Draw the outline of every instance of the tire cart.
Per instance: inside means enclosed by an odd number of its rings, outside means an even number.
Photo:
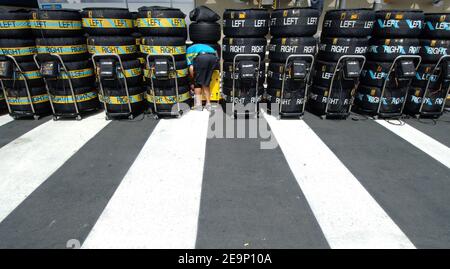
[[[340,57],[333,72],[330,85],[328,90],[328,94],[326,103],[324,113],[321,117],[322,119],[331,118],[341,118],[345,119],[349,116],[352,109],[353,104],[354,100],[354,90],[352,91],[348,107],[345,112],[330,112],[329,109],[332,98],[332,95],[334,87],[334,83],[337,78],[341,77],[346,80],[353,80],[355,85],[352,89],[357,89],[359,82],[359,78],[366,61],[366,57],[361,55],[345,55]],[[345,107],[345,99],[343,104]]]
[[[259,114],[258,107],[259,99],[259,74],[261,66],[261,56],[257,54],[236,54],[233,59],[232,86],[232,102],[231,106],[232,118],[236,118],[240,116],[247,116],[257,118]],[[256,80],[255,87],[255,91],[254,102],[251,102],[252,98],[250,99],[250,103],[254,103],[254,111],[242,112],[236,110],[236,78],[240,78],[239,79],[241,83],[252,82]],[[257,63],[255,60],[242,60],[238,61],[239,58],[250,58],[257,59]],[[248,89],[245,96],[249,97],[250,88]],[[236,67],[237,62],[240,66]],[[242,93],[242,89],[240,89],[240,93]],[[241,96],[241,94],[238,95]]]
[[[9,115],[15,119],[32,117],[37,121],[41,116],[36,113],[36,109],[34,104],[27,77],[25,76],[24,72],[18,63],[14,56],[8,55],[2,55],[7,59],[0,62],[0,82],[4,95],[9,114]],[[4,84],[3,79],[12,79],[18,76],[23,79],[27,96],[27,100],[29,103],[32,112],[22,111],[13,111],[11,107],[9,97],[6,88]]]
[[[283,77],[279,104],[277,120],[283,117],[297,117],[302,119],[305,111],[306,103],[312,70],[315,61],[315,57],[310,54],[294,54],[289,56],[286,60],[284,67]],[[289,72],[290,76],[290,79],[300,81],[305,84],[305,88],[302,103],[298,105],[300,108],[298,112],[286,112],[282,111],[285,98],[284,96],[286,84],[287,76]],[[308,62],[307,60],[311,60]],[[297,59],[297,61],[294,60]]]
[[[92,55],[92,60],[94,68],[97,78],[101,95],[100,101],[103,103],[106,116],[106,120],[110,120],[113,118],[127,118],[133,121],[134,116],[131,103],[129,90],[126,78],[125,70],[121,59],[119,55],[115,53],[111,53],[99,54],[97,53]],[[120,80],[123,79],[123,85],[126,95],[126,103],[128,108],[128,112],[113,112],[109,111],[108,106],[109,100],[111,100],[110,96],[103,86],[103,80],[111,80],[118,81]],[[96,61],[98,58],[98,63]]]
[[[419,109],[418,114],[415,115],[418,119],[422,117],[435,117],[437,118],[443,115],[445,107],[447,97],[450,92],[450,83],[446,89],[440,89],[437,91],[444,91],[445,93],[443,97],[442,103],[439,111],[433,112],[429,112],[423,111],[424,106],[427,100],[427,96],[431,91],[430,86],[432,78],[434,74],[439,73],[438,76],[442,76],[443,79],[450,80],[450,55],[443,55],[438,61],[432,71],[428,79],[424,93],[422,97],[421,104]]]
[[[146,64],[149,70],[150,83],[151,91],[150,95],[152,96],[153,104],[152,113],[155,119],[157,119],[162,116],[175,117],[179,118],[183,115],[183,111],[180,105],[180,99],[178,82],[178,78],[176,66],[176,62],[175,57],[171,54],[162,54],[154,55],[148,54],[146,57]],[[157,104],[157,97],[154,85],[154,79],[159,80],[167,80],[174,79],[175,84],[176,102],[176,111],[159,111]]]
[[[78,101],[76,96],[72,82],[72,78],[70,72],[67,68],[63,60],[59,54],[53,53],[47,55],[56,60],[51,61],[46,61],[42,63],[38,60],[37,53],[33,57],[36,64],[40,70],[43,78],[49,99],[53,115],[53,120],[57,120],[61,118],[74,118],[77,120],[82,120],[82,114],[79,109],[78,105]],[[62,113],[56,112],[54,105],[53,95],[51,93],[50,88],[48,84],[48,79],[58,79],[62,73],[67,76],[71,95],[73,100],[74,109],[75,113]]]
[[[414,77],[419,66],[421,62],[421,56],[415,55],[401,55],[396,57],[391,65],[389,70],[387,74],[383,79],[383,84],[378,103],[376,114],[374,117],[375,119],[386,118],[398,118],[402,116],[403,112],[405,106],[409,88],[413,77]],[[385,98],[385,93],[388,81],[391,79],[391,76],[396,79],[405,79],[409,80],[408,86],[406,88],[405,94],[403,97],[403,102],[400,111],[396,112],[381,112],[383,101]]]

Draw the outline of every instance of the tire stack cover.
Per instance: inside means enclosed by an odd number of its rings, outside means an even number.
[[[420,113],[420,108],[423,101],[423,112],[434,113],[435,116],[439,116],[441,110],[446,101],[450,81],[445,79],[440,71],[442,66],[436,66],[442,56],[450,55],[450,13],[426,13],[424,17],[424,25],[423,30],[419,38],[420,46],[419,54],[422,58],[422,62],[417,71],[416,76],[413,80],[409,89],[405,107],[405,113],[413,115]],[[448,59],[442,62],[444,65]],[[428,84],[428,91],[426,89]]]
[[[269,109],[273,107],[279,110],[279,106],[282,101],[281,112],[288,113],[301,113],[304,106],[307,80],[296,80],[290,76],[291,65],[298,61],[306,61],[310,71],[311,69],[311,58],[291,58],[286,67],[286,61],[291,55],[298,54],[306,54],[314,56],[317,51],[317,41],[313,36],[317,33],[318,22],[320,15],[318,10],[310,8],[288,8],[286,9],[277,9],[272,12],[270,23],[270,32],[272,36],[268,49],[270,62],[268,67],[267,78],[267,90],[265,94],[265,99],[268,104]]]
[[[223,86],[222,95],[227,102],[233,102],[245,105],[249,103],[257,103],[261,100],[264,90],[263,86],[264,80],[264,75],[261,79],[261,71],[265,75],[265,60],[267,45],[266,35],[269,33],[270,15],[268,11],[263,9],[227,9],[223,14],[223,32],[225,36],[222,41],[222,51],[224,71],[223,76]],[[258,80],[242,81],[239,78],[239,72],[237,67],[240,61],[254,61],[256,67],[258,61],[257,57],[240,57],[236,58],[236,65],[233,69],[233,61],[238,54],[252,54],[259,55],[261,62],[259,69]],[[233,94],[233,77],[235,81],[234,99],[232,98]],[[258,88],[256,85],[258,81]]]
[[[417,10],[381,10],[375,12],[375,22],[372,37],[369,41],[369,46],[367,54],[367,61],[361,74],[360,83],[355,101],[357,109],[362,112],[375,115],[377,113],[378,105],[381,101],[380,113],[388,113],[383,115],[387,117],[392,113],[400,113],[403,104],[406,100],[405,96],[411,83],[411,79],[398,79],[394,72],[389,78],[388,75],[389,71],[394,61],[398,56],[411,55],[418,55],[421,50],[419,37],[424,26],[424,12]],[[386,85],[384,96],[381,96],[383,85]]]
[[[170,54],[174,56],[175,60],[176,75],[171,75],[169,79],[159,81],[151,74],[148,63],[144,67],[144,79],[146,87],[145,100],[152,110],[155,103],[159,111],[171,111],[172,106],[177,102],[171,102],[177,100],[174,94],[175,90],[175,78],[179,87],[179,102],[189,103],[191,97],[188,91],[181,91],[187,88],[188,80],[188,70],[186,62],[186,46],[187,32],[186,15],[180,9],[155,6],[138,8],[137,21],[138,32],[142,35],[140,42],[140,51],[144,56],[151,55],[150,59],[150,65],[153,66],[156,56],[160,54]],[[152,79],[153,81],[153,89],[152,86]]]
[[[43,115],[49,113],[50,109],[49,100],[41,74],[37,66],[34,61],[33,57],[37,52],[36,43],[33,34],[36,29],[31,27],[40,24],[43,29],[45,22],[41,21],[36,16],[34,21],[29,10],[8,10],[4,9],[0,11],[0,61],[7,60],[13,62],[6,55],[12,56],[17,62],[19,66],[14,66],[14,71],[12,77],[3,79],[3,83],[6,91],[6,97],[4,96],[3,89],[0,89],[0,112],[5,112],[7,109],[6,100],[9,103],[12,115],[16,115],[26,113],[32,117],[32,111],[31,104],[34,105],[36,115]],[[27,85],[32,101],[28,98]]]
[[[352,55],[366,56],[370,37],[375,23],[375,12],[369,9],[339,9],[328,11],[325,15],[322,27],[322,33],[318,50],[318,59],[314,67],[314,78],[309,97],[309,103],[308,107],[310,111],[319,115],[324,115],[328,101],[328,113],[334,113],[338,117],[347,117],[354,98],[354,94],[359,83],[358,79],[349,79],[345,77],[343,69],[346,60],[341,57]]]
[[[208,45],[214,49],[217,53],[219,60],[214,70],[220,70],[221,52],[221,46],[219,43],[222,38],[222,32],[221,25],[216,21],[220,20],[220,15],[205,6],[201,6],[196,8],[190,12],[190,16],[191,22],[189,26],[189,39],[195,44],[204,44]]]
[[[117,75],[115,79],[100,79],[96,75],[97,88],[99,92],[99,98],[109,113],[125,113],[129,112],[128,101],[130,101],[133,115],[141,112],[145,104],[144,98],[143,75],[143,71],[139,57],[139,51],[137,43],[135,18],[132,12],[125,8],[86,8],[81,12],[84,29],[88,35],[87,41],[89,53],[94,54],[102,54],[115,53],[121,58],[122,68],[116,56],[111,58],[116,60],[115,64]],[[128,99],[126,91],[125,82],[128,87],[130,96]],[[103,93],[100,89],[100,81],[102,85]],[[132,95],[130,89],[134,90]],[[99,72],[98,68],[94,72]],[[97,63],[100,59],[101,58],[97,58]]]

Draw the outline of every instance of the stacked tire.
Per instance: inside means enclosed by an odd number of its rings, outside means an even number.
[[[444,74],[438,72],[433,72],[438,62],[441,57],[450,54],[450,21],[450,14],[446,13],[425,13],[425,23],[424,28],[420,37],[420,51],[419,55],[422,57],[422,61],[417,71],[416,76],[412,81],[411,86],[408,91],[405,107],[405,113],[413,115],[419,114],[423,98],[425,99],[422,112],[431,114],[428,115],[438,115],[440,113],[442,106],[446,101],[448,89],[450,82],[448,79],[444,78]],[[424,96],[429,78],[430,82],[427,96]]]
[[[220,16],[211,10],[205,7],[201,6],[193,10],[190,14],[190,18],[191,22],[189,26],[189,39],[195,44],[205,44],[210,46],[216,50],[219,57],[221,57],[221,46],[219,43],[221,39],[222,34],[221,25],[217,22],[220,18]],[[208,16],[201,16],[200,12],[205,10],[209,12]],[[220,70],[220,62],[217,63],[216,70]]]
[[[32,115],[32,109],[25,84],[25,77],[27,80],[31,96],[31,100],[35,109],[35,116],[47,115],[50,111],[50,107],[49,100],[42,77],[37,66],[34,61],[33,56],[36,52],[36,44],[32,34],[32,29],[30,25],[30,12],[22,10],[13,11],[3,10],[0,13],[0,60],[10,60],[5,55],[9,55],[14,57],[23,72],[23,76],[19,75],[19,72],[14,72],[13,79],[3,79],[3,82],[7,96],[12,115]],[[2,90],[0,101],[0,111],[6,108],[5,98]]]
[[[49,61],[55,61],[59,66],[60,62],[54,57],[50,56],[51,53],[59,54],[66,67],[69,74],[60,69],[57,78],[46,78],[47,88],[49,92],[55,114],[55,116],[74,115],[76,111],[75,105],[77,105],[79,113],[82,113],[94,110],[98,108],[98,97],[94,82],[94,72],[90,61],[80,15],[79,10],[65,9],[59,10],[38,10],[31,12],[30,22],[33,33],[36,39],[37,51],[37,58],[41,65]],[[69,81],[69,76],[72,83],[75,97],[72,94]]]
[[[145,83],[147,88],[146,95],[146,99],[152,110],[156,104],[158,112],[172,112],[172,107],[177,103],[176,88],[176,79],[178,84],[178,102],[190,105],[191,101],[191,96],[189,87],[188,68],[186,58],[186,50],[187,28],[185,19],[186,15],[179,9],[155,6],[149,7],[142,7],[138,9],[137,20],[138,31],[142,36],[140,44],[140,50],[145,56],[150,55],[150,63],[146,63],[144,74]],[[173,55],[175,59],[176,75],[172,75],[169,79],[165,80],[156,79],[150,72],[150,67],[160,54],[169,54]],[[172,60],[168,59],[170,64],[172,65]]]
[[[373,35],[369,42],[370,46],[367,55],[367,61],[360,78],[361,82],[357,92],[355,102],[358,112],[362,112],[366,114],[373,115],[377,114],[377,110],[381,99],[381,104],[380,113],[387,115],[394,115],[400,112],[405,101],[405,95],[408,89],[410,83],[410,79],[387,78],[389,70],[395,58],[401,55],[417,55],[419,52],[419,47],[420,43],[418,38],[421,33],[424,22],[424,15],[422,11],[381,10],[376,12],[376,21],[373,32]],[[386,80],[386,86],[384,96],[381,98],[382,87]]]
[[[354,95],[356,84],[354,79],[346,79],[342,71],[333,76],[334,72],[341,57],[351,55],[358,55],[365,56],[367,51],[370,36],[372,32],[375,19],[375,15],[373,11],[369,9],[339,9],[328,11],[325,15],[323,23],[323,27],[319,49],[318,58],[315,64],[313,85],[309,94],[308,107],[311,112],[321,115],[325,114],[326,107],[328,102],[328,112],[339,116],[346,117]]]
[[[138,58],[138,48],[136,42],[136,38],[133,34],[135,30],[132,12],[125,8],[86,8],[81,12],[83,23],[83,27],[88,35],[87,42],[88,51],[92,55],[96,54],[98,55],[114,53],[118,55],[123,65],[123,70],[120,70],[120,64],[116,56],[110,58],[115,60],[117,79],[102,79],[101,83],[103,91],[100,95],[99,98],[106,108],[108,113],[107,116],[112,115],[122,115],[130,112],[128,103],[131,103],[131,114],[135,115],[143,112],[145,108],[144,94],[145,90],[142,84],[142,73],[141,63]],[[128,87],[129,97],[127,95],[125,87],[125,80]],[[100,88],[100,81],[97,81],[98,88]],[[98,61],[102,58],[95,58]]]
[[[317,51],[317,41],[313,36],[317,31],[320,14],[317,9],[305,8],[290,8],[288,9],[277,9],[272,12],[271,17],[270,30],[272,37],[269,47],[269,63],[267,75],[267,88],[265,98],[268,103],[277,104],[281,103],[281,96],[284,74],[286,73],[285,87],[283,93],[283,104],[281,108],[282,112],[295,113],[302,113],[306,88],[306,81],[292,79],[285,68],[288,57],[294,54],[309,54],[314,56]],[[311,62],[307,59],[309,65],[308,69],[312,69]],[[305,59],[294,58],[293,60],[300,60],[304,61]]]
[[[223,72],[222,79],[223,86],[222,89],[222,94],[226,103],[239,103],[245,105],[251,103],[257,104],[261,99],[264,91],[265,65],[267,42],[266,36],[269,32],[269,26],[270,14],[265,9],[240,9],[242,10],[226,9],[223,15],[223,31],[225,36],[222,41]],[[256,80],[248,82],[244,82],[238,79],[237,74],[233,72],[233,60],[237,54],[256,54],[260,56],[261,62],[259,68],[259,74],[255,74],[259,77],[258,89],[256,89]],[[232,101],[233,79],[233,75],[235,79],[235,99]],[[258,61],[255,57],[247,58],[240,57],[237,61],[246,60]]]

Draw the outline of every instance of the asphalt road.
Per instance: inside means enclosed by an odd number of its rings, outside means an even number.
[[[346,120],[322,120],[308,112],[303,120],[277,120],[262,112],[259,120],[232,120],[226,116],[193,111],[179,119],[156,120],[148,116],[134,121],[105,121],[103,114],[93,115],[79,122],[65,121],[54,122],[50,119],[9,121],[7,114],[0,118],[0,248],[61,248],[72,247],[95,248],[406,248],[450,248],[450,115],[446,114],[438,121],[407,119],[401,124],[397,122],[385,123],[353,116]],[[245,127],[245,134],[240,133],[240,124]],[[258,126],[255,134],[249,126]]]

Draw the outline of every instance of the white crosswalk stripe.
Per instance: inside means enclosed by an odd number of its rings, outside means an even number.
[[[4,116],[0,116],[0,126],[2,126],[12,121],[14,119],[8,115],[2,115]]]
[[[450,168],[450,148],[427,135],[423,133],[404,122],[400,122],[397,124],[392,124],[385,120],[376,120],[376,122],[383,126],[392,132],[413,145],[433,158],[449,168]]]
[[[103,115],[99,114],[85,119],[82,121],[50,121],[43,124],[11,142],[0,149],[0,154],[1,158],[0,165],[0,223],[23,201],[52,174],[59,168],[87,142],[108,124]]]
[[[197,234],[197,229],[204,164],[209,112],[192,111],[178,120],[161,120],[149,138],[100,217],[84,243],[82,248],[194,248]]]
[[[122,172],[129,168],[125,176],[117,176],[116,185],[107,192],[99,195],[99,199],[105,198],[92,217],[79,225],[90,225],[79,238],[85,238],[82,248],[195,248],[198,234],[206,233],[200,229],[208,225],[208,209],[200,211],[200,201],[203,196],[202,188],[209,118],[209,112],[191,111],[179,119],[161,120],[157,123],[150,119],[142,121],[141,129],[150,120],[155,128],[143,147],[142,143],[146,138],[143,134],[129,161],[136,157],[132,165],[123,165]],[[278,120],[262,111],[262,115],[266,120],[289,166],[287,173],[279,176],[299,185],[298,192],[304,194],[306,208],[315,224],[315,231],[326,239],[331,248],[410,248],[421,247],[417,234],[421,234],[402,223],[402,205],[391,205],[392,197],[386,197],[383,188],[375,188],[367,182],[372,173],[363,178],[355,167],[353,160],[347,157],[352,154],[333,147],[338,141],[323,134],[331,129],[312,121],[307,121],[314,129],[301,120]],[[91,162],[82,153],[75,155],[83,146],[109,124],[101,113],[79,121],[48,121],[0,148],[0,234],[7,235],[6,226],[15,228],[14,221],[21,220],[24,211],[15,210],[22,203],[21,209],[26,208],[25,198],[30,197],[26,202],[42,199],[30,195],[58,169],[70,166],[71,162],[67,162],[71,157],[84,156],[79,164]],[[410,152],[416,152],[415,147],[427,154],[418,154],[441,169],[436,175],[445,177],[445,168],[432,160],[434,159],[450,168],[450,151],[448,147],[409,125],[394,125],[379,119],[376,124],[368,121],[371,127],[383,134],[383,139],[389,139],[389,135],[397,135],[411,144],[404,143]],[[392,180],[397,180],[399,188],[418,188],[410,182],[403,182],[401,177],[394,175]],[[0,117],[0,127],[13,119],[8,115]],[[424,211],[434,207],[419,199]],[[244,152],[237,152],[236,158],[248,158]],[[8,240],[9,245],[15,245],[12,235]],[[411,160],[407,163],[414,166],[418,161]],[[261,232],[265,237],[266,227],[261,228]],[[43,218],[54,218],[50,213]],[[198,231],[199,218],[203,221]],[[208,227],[213,235],[218,232]],[[441,205],[435,205],[438,209],[446,208]],[[364,154],[364,146],[358,145]],[[49,193],[55,193],[54,187]],[[244,232],[238,236],[247,236]],[[273,241],[278,235],[273,234]],[[351,168],[355,176],[347,167]]]
[[[345,166],[304,121],[291,121],[277,120],[273,117],[262,112],[276,138],[294,175],[310,206],[328,242],[332,248],[411,248],[415,247],[408,238],[372,197],[349,170]]]

